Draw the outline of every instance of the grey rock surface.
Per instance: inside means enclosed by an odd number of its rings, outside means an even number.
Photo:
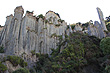
[[[103,13],[99,7],[96,8],[99,16],[100,22],[102,26],[103,29],[107,31],[107,29],[105,23]]]
[[[58,37],[58,36],[62,35],[64,39],[65,32],[67,27],[67,23],[65,21],[61,22],[57,21],[61,18],[58,15],[53,12],[49,11],[48,14],[47,12],[44,19],[41,18],[37,19],[36,18],[33,14],[32,12],[26,12],[25,16],[23,18],[24,8],[23,10],[22,6],[18,6],[20,7],[16,7],[14,11],[14,17],[13,15],[7,16],[6,22],[4,28],[1,32],[0,39],[0,45],[3,45],[6,51],[6,54],[9,55],[15,55],[20,56],[25,53],[24,58],[28,61],[29,58],[31,61],[35,61],[35,58],[30,57],[28,56],[32,56],[31,51],[35,51],[36,53],[49,54],[51,53],[51,48],[52,48],[56,49],[57,47],[57,43],[59,42]],[[44,22],[47,21],[49,22]]]

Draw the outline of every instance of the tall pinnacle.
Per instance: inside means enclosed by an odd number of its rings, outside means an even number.
[[[98,14],[101,24],[103,28],[103,30],[106,30],[107,32],[107,30],[104,19],[103,14],[103,13],[100,8],[97,7],[96,9],[97,9]]]

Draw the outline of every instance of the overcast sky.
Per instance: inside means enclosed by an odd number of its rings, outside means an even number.
[[[18,6],[22,5],[26,13],[27,10],[32,11],[34,11],[34,15],[38,15],[41,14],[45,15],[46,12],[50,10],[54,11],[55,12],[60,14],[61,19],[65,20],[68,24],[71,23],[71,24],[73,23],[82,22],[82,23],[86,22],[90,20],[94,20],[92,21],[98,20],[99,22],[99,20],[96,8],[99,7],[103,12],[104,17],[106,17],[110,15],[110,0],[1,0],[0,5],[0,25],[4,25],[6,20],[6,16],[11,15],[9,14],[14,14],[14,8],[15,10],[16,6]]]

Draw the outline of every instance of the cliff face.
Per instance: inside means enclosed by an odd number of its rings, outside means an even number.
[[[48,14],[47,12],[44,18],[37,18],[36,20],[36,17],[32,15],[34,14],[31,12],[26,12],[25,16],[23,18],[24,8],[23,10],[22,6],[18,6],[20,7],[16,7],[14,11],[14,17],[13,15],[7,16],[6,22],[4,28],[1,33],[0,44],[3,45],[6,51],[6,54],[19,55],[24,54],[22,53],[27,53],[27,54],[31,52],[32,50],[36,52],[37,53],[50,54],[51,52],[51,48],[52,48],[56,49],[57,47],[57,43],[59,42],[58,37],[60,35],[62,35],[64,38],[66,27],[67,29],[67,23],[65,21],[61,21],[59,17],[53,12],[49,11]]]

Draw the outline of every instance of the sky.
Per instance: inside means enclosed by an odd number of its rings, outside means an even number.
[[[21,6],[22,5],[24,9],[24,12],[28,11],[26,10],[30,11],[34,11],[34,15],[38,15],[41,14],[45,15],[47,11],[48,12],[50,10],[55,11],[53,12],[59,13],[59,14],[61,18],[62,19],[66,21],[68,25],[70,22],[70,24],[79,22],[84,23],[89,21],[90,20],[97,21],[95,20],[99,21],[99,20],[96,8],[98,7],[102,10],[104,17],[104,18],[110,15],[110,0],[1,0],[0,3],[0,25],[3,25],[1,26],[5,25],[6,17],[7,16],[11,14],[14,14],[14,10],[17,6]],[[25,13],[24,14],[25,16]]]

